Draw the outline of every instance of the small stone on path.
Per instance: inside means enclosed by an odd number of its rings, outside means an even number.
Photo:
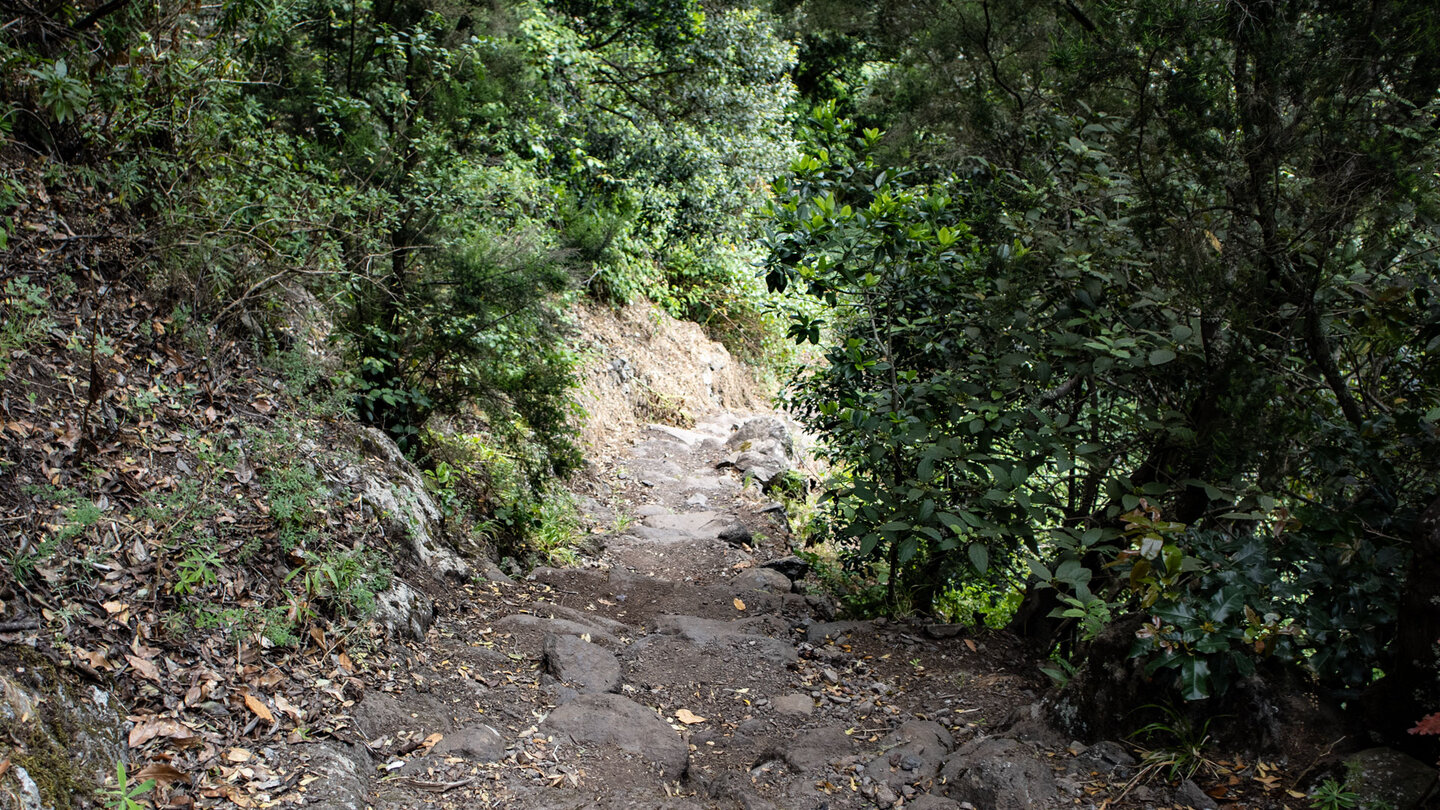
[[[733,581],[733,585],[738,589],[745,590],[755,590],[776,593],[789,593],[792,588],[792,583],[789,578],[777,571],[762,567],[747,569],[737,574]]]
[[[783,755],[786,762],[794,769],[801,772],[817,770],[850,754],[854,744],[853,738],[845,733],[846,726],[836,725],[816,729],[803,733],[784,750]]]
[[[610,651],[571,635],[551,635],[546,636],[543,647],[543,659],[546,670],[558,680],[571,686],[581,693],[613,692],[619,689],[621,681],[621,668],[615,655]]]
[[[653,711],[619,695],[609,694],[581,695],[551,712],[540,728],[546,733],[566,736],[575,744],[581,746],[609,746],[634,754],[660,767],[663,779],[676,779],[684,774],[689,763],[686,745],[679,735]]]
[[[764,562],[761,567],[773,570],[783,575],[792,581],[803,579],[811,567],[809,562],[795,555],[791,555]]]
[[[479,762],[497,762],[505,756],[505,741],[495,729],[483,724],[466,727],[455,733],[446,735],[432,750],[432,754],[442,756],[453,756]]]
[[[807,695],[796,693],[792,693],[773,698],[772,703],[776,712],[782,715],[805,716],[812,714],[814,707],[813,699]]]

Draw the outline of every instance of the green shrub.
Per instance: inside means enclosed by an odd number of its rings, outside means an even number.
[[[4,295],[0,302],[0,307],[6,314],[0,326],[0,380],[4,379],[9,367],[16,357],[28,351],[31,345],[46,335],[55,324],[49,314],[51,310],[50,298],[53,292],[31,282],[28,277],[15,277],[6,281],[3,289]]]

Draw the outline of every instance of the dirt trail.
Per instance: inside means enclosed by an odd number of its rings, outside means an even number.
[[[803,568],[790,554],[784,516],[755,483],[722,466],[750,445],[733,441],[745,419],[720,414],[689,431],[652,426],[625,455],[600,465],[597,489],[586,510],[612,530],[595,534],[594,555],[574,569],[537,569],[525,581],[465,585],[437,602],[438,620],[426,639],[351,708],[352,745],[293,746],[324,779],[305,787],[309,800],[336,807],[707,808],[916,808],[1080,806],[1083,779],[1023,741],[985,737],[1018,707],[1035,701],[1038,682],[1014,672],[1023,660],[1004,640],[946,626],[875,622],[835,622],[828,600],[807,594]],[[1031,741],[1058,748],[1037,725]]]

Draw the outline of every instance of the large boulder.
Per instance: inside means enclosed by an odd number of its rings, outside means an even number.
[[[803,579],[810,569],[810,563],[802,558],[794,555],[787,556],[767,561],[762,564],[763,568],[774,570],[792,581],[797,581]]]
[[[789,429],[779,419],[769,416],[760,416],[747,419],[727,438],[726,447],[733,453],[721,462],[722,466],[732,466],[739,472],[754,478],[766,489],[793,467],[794,442]]]
[[[299,758],[306,772],[320,777],[307,787],[305,795],[306,807],[321,810],[364,810],[371,805],[369,801],[371,764],[364,748],[328,741],[299,747]]]
[[[504,758],[506,746],[504,738],[491,726],[483,724],[474,724],[446,736],[432,748],[432,755],[439,757],[455,757],[478,762],[494,762]]]
[[[376,595],[374,620],[394,635],[422,640],[434,620],[434,605],[427,596],[397,577],[392,579],[391,587]]]
[[[591,641],[613,647],[621,646],[620,640],[596,624],[564,618],[551,618],[530,614],[513,614],[502,618],[495,623],[495,627],[511,632],[536,632],[548,634],[588,637]]]
[[[366,743],[374,743],[388,736],[404,733],[420,739],[437,732],[447,734],[455,728],[451,708],[436,696],[416,693],[405,695],[403,700],[395,694],[377,690],[366,691],[362,700],[350,710],[353,727]]]
[[[744,591],[756,590],[777,593],[789,593],[794,585],[791,580],[782,573],[768,568],[761,567],[746,569],[737,574],[732,583],[737,590]]]
[[[781,420],[772,416],[756,416],[745,420],[727,439],[726,446],[744,451],[754,450],[765,453],[777,453],[787,458],[793,454],[793,438],[789,430]]]

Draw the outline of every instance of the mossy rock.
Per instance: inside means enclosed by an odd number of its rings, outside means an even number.
[[[0,655],[0,727],[7,750],[0,752],[35,782],[43,807],[65,810],[90,805],[83,798],[93,796],[124,755],[123,730],[124,717],[114,696],[98,686],[83,683],[42,656],[23,648],[11,648]]]

